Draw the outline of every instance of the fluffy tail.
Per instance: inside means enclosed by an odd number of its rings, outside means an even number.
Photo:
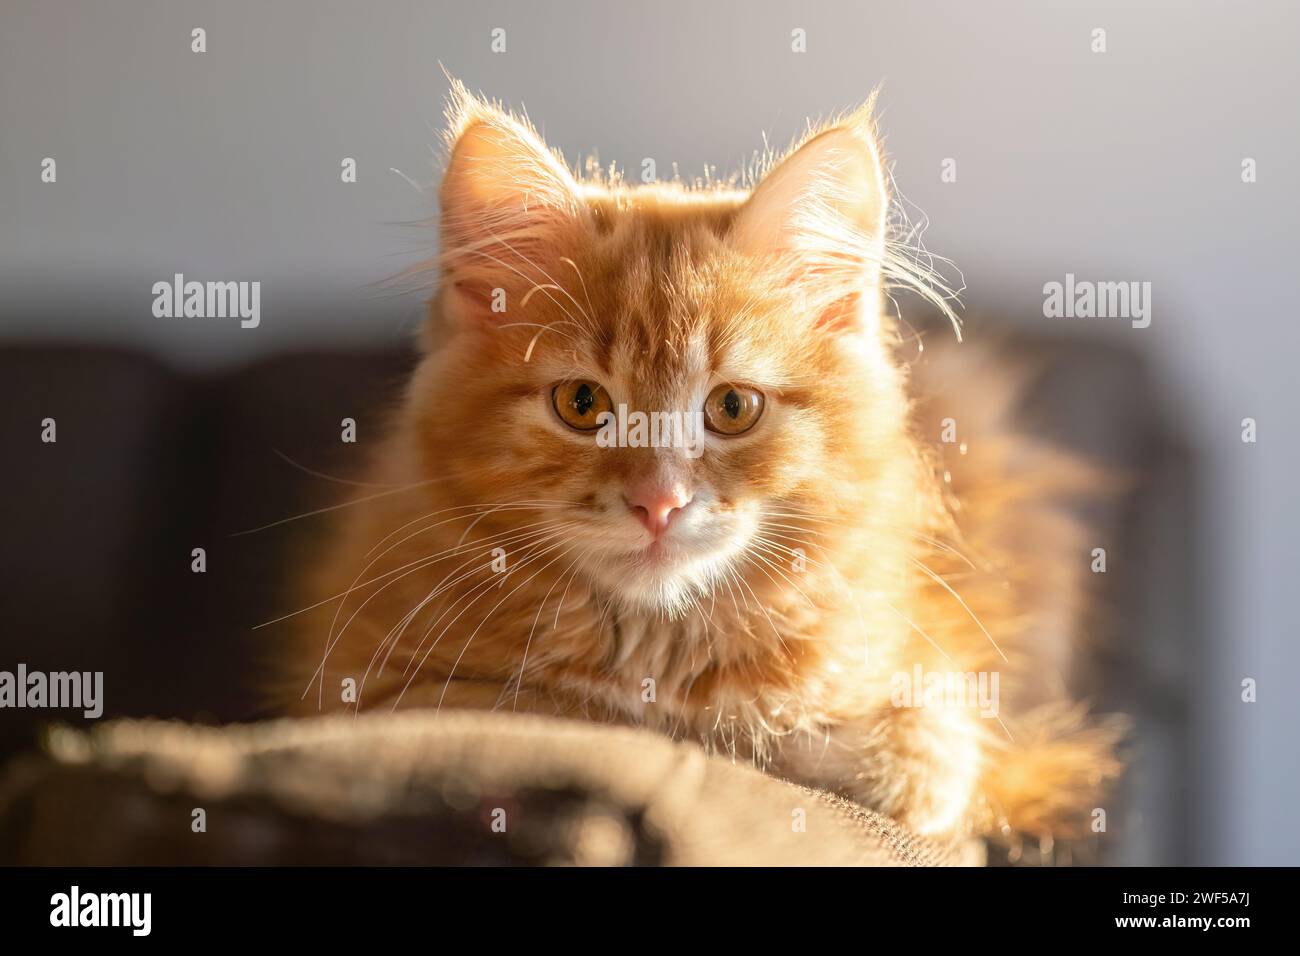
[[[940,443],[941,467],[947,478],[956,533],[985,569],[989,586],[970,598],[1006,638],[1010,672],[1004,676],[1006,733],[990,745],[981,785],[988,833],[1060,838],[1085,836],[1097,828],[1107,790],[1123,769],[1116,752],[1126,728],[1122,718],[1097,718],[1069,696],[1070,677],[1090,599],[1088,565],[1093,536],[1071,511],[1072,503],[1116,495],[1125,483],[1062,450],[1019,434],[1014,420],[1025,384],[1040,370],[1031,362],[1009,359],[1004,350],[967,343],[926,349],[926,360],[916,371],[918,428],[934,437],[955,430],[956,442]]]
[[[1105,828],[1107,794],[1124,767],[1116,753],[1127,728],[1124,719],[1116,717],[1090,718],[1082,705],[1048,705],[1008,723],[1013,738],[993,752],[980,784],[993,833],[1076,839]]]

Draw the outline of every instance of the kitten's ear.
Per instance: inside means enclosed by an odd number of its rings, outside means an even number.
[[[767,173],[740,211],[732,229],[733,240],[744,252],[764,259],[794,288],[810,315],[820,326],[839,329],[872,327],[878,320],[888,213],[888,195],[883,168],[870,116],[873,105],[870,101],[853,114],[811,135]]]
[[[441,188],[441,258],[445,306],[455,314],[500,319],[533,286],[548,281],[555,259],[576,235],[583,215],[576,182],[568,170],[528,124],[471,95],[460,83],[454,82],[448,108],[450,157]]]

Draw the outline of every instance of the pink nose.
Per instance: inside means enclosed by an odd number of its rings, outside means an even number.
[[[680,486],[667,486],[655,484],[646,484],[626,494],[626,500],[630,509],[652,535],[656,539],[664,533],[675,514],[688,505],[693,497]]]

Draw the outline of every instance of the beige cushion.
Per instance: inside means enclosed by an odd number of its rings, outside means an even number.
[[[291,720],[216,728],[165,722],[117,721],[87,734],[62,728],[49,735],[45,756],[16,764],[0,786],[0,862],[27,864],[461,864],[922,865],[983,862],[977,844],[929,842],[852,803],[766,776],[752,768],[646,731],[531,716],[449,711]],[[196,808],[204,812],[206,832],[195,832]]]

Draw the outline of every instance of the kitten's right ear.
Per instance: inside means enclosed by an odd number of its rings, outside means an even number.
[[[584,214],[575,179],[529,124],[471,95],[460,82],[454,80],[448,108],[450,158],[441,188],[441,259],[444,308],[457,315],[498,320],[532,288],[548,281],[557,257],[577,234]]]
[[[799,292],[819,328],[860,329],[876,326],[883,283],[889,197],[872,118],[874,96],[855,112],[810,134],[766,174],[741,209],[733,227],[733,240],[740,249],[766,261],[773,272]]]

